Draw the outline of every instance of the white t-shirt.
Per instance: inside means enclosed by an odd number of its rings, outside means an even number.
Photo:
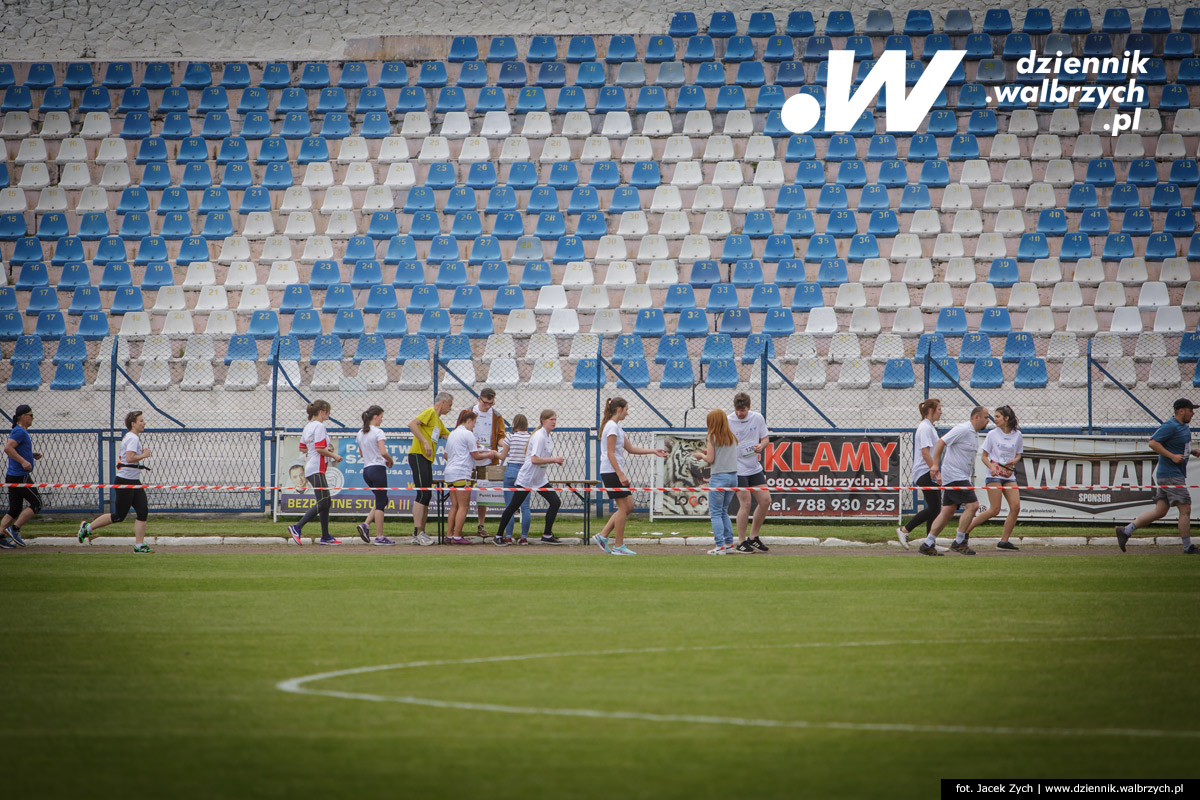
[[[494,419],[494,407],[490,408],[485,412],[480,410],[479,405],[474,405],[473,410],[477,415],[474,430],[475,439],[479,443],[480,449],[491,449],[491,442]]]
[[[914,451],[912,471],[912,478],[914,482],[919,478],[929,473],[929,467],[922,454],[922,448],[928,448],[931,459],[938,440],[938,436],[935,428],[931,421],[924,419],[919,425],[915,432]]]
[[[603,428],[601,440],[600,473],[615,473],[619,470],[624,473],[625,439],[625,434],[621,426],[615,420],[610,420]],[[614,436],[616,440],[615,445],[616,466],[610,463],[608,453],[608,440]]]
[[[131,453],[136,455],[142,451],[142,448],[139,437],[131,431],[127,431],[122,440],[119,447],[118,459],[120,464],[131,463],[126,461],[126,455]],[[130,468],[122,467],[117,470],[116,475],[121,478],[126,479],[139,479],[141,470],[134,468]]]
[[[958,481],[970,481],[973,475],[974,463],[979,444],[979,434],[969,420],[955,426],[941,438],[945,445],[942,458],[941,468],[943,484]]]
[[[371,426],[366,434],[360,430],[356,435],[356,439],[363,462],[364,468],[375,466],[386,466],[386,461],[379,451],[379,444],[386,441],[386,437],[382,429],[376,426]]]
[[[475,434],[464,426],[458,426],[448,437],[445,450],[445,456],[444,481],[449,482],[471,479],[476,465],[476,461],[471,454],[477,450]]]
[[[317,452],[318,449],[329,449],[328,436],[326,426],[320,421],[312,420],[305,426],[300,440],[307,448],[307,460],[305,474],[309,476],[326,473],[327,461],[325,455]]]
[[[1009,433],[1005,433],[999,428],[994,428],[987,435],[981,448],[988,454],[990,460],[998,464],[1006,464],[1010,462],[1023,452],[1023,438],[1021,432],[1015,429]]]
[[[757,446],[762,438],[768,436],[769,432],[763,416],[757,412],[749,411],[744,420],[738,418],[735,412],[728,417],[731,429],[737,440],[737,451],[738,455],[737,474],[741,476],[748,476],[757,474],[763,471],[763,467],[759,459],[759,454],[753,452],[753,448]]]
[[[539,428],[532,436],[529,441],[524,463],[518,474],[516,481],[517,485],[521,487],[535,489],[545,486],[548,482],[547,473],[548,464],[533,464],[531,456],[535,455],[541,458],[550,458],[553,454],[552,441],[549,433],[543,428]]]

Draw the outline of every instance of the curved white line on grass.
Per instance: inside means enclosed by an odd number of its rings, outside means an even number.
[[[1006,726],[928,725],[901,723],[825,722],[744,718],[698,715],[680,715],[586,709],[528,707],[349,692],[309,688],[305,684],[341,677],[402,669],[539,660],[561,658],[639,654],[704,652],[744,650],[879,647],[926,645],[1053,643],[1183,640],[1200,638],[1200,634],[1102,637],[1018,638],[845,642],[818,642],[765,645],[727,645],[692,647],[665,647],[545,653],[423,661],[352,668],[285,680],[278,683],[276,687],[284,692],[377,702],[389,702],[438,708],[511,714],[629,720],[652,722],[725,725],[755,727],[889,732],[1015,735],[1135,737],[1148,738],[1200,738],[1200,731],[1114,728],[1051,728]]]

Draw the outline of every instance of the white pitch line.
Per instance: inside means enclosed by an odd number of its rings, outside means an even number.
[[[407,696],[393,696],[308,688],[305,684],[340,677],[403,669],[565,658],[660,653],[678,653],[741,650],[871,647],[971,644],[1003,644],[1183,640],[1200,638],[1200,633],[1103,637],[1018,638],[845,642],[818,642],[765,645],[725,645],[694,647],[665,647],[545,653],[423,661],[351,668],[280,681],[275,687],[285,692],[375,702],[389,702],[438,708],[510,714],[631,720],[651,722],[725,725],[753,727],[840,730],[879,732],[1058,736],[1089,736],[1163,738],[1200,738],[1200,731],[1114,728],[1052,728],[1005,726],[927,725],[900,723],[823,722],[743,718],[700,715],[675,715],[628,711],[608,711],[591,709],[545,708],[440,700]]]

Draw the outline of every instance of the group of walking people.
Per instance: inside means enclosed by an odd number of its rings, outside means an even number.
[[[436,543],[426,530],[434,488],[433,467],[439,441],[445,440],[443,485],[450,498],[448,545],[472,545],[463,533],[472,493],[479,481],[503,482],[505,503],[496,532],[488,536],[486,504],[477,503],[478,533],[500,547],[529,544],[530,498],[535,492],[547,502],[541,544],[563,544],[552,532],[562,500],[550,484],[549,469],[566,461],[554,452],[555,411],[543,410],[533,433],[525,414],[515,414],[510,426],[495,408],[496,391],[485,386],[473,407],[461,409],[452,432],[441,420],[453,407],[454,395],[444,392],[407,424],[413,436],[407,457],[414,487],[412,544],[426,546]],[[943,417],[941,400],[929,397],[918,406],[922,419],[915,432],[912,479],[921,490],[924,507],[895,531],[900,544],[908,551],[911,537],[924,524],[926,534],[917,551],[924,555],[941,556],[936,538],[957,514],[958,520],[951,551],[974,556],[970,534],[1008,507],[997,549],[1018,551],[1011,539],[1021,508],[1017,471],[1025,450],[1016,412],[1007,404],[990,413],[984,405],[973,408],[968,418],[939,437],[935,424]],[[752,410],[749,394],[737,393],[732,414],[716,408],[707,414],[705,444],[691,456],[709,466],[708,508],[715,543],[709,554],[768,552],[759,534],[772,499],[760,457],[768,446],[770,434],[763,416]],[[1164,517],[1173,506],[1179,510],[1178,528],[1185,554],[1200,554],[1190,538],[1191,493],[1185,488],[1188,455],[1200,456],[1200,448],[1191,447],[1190,423],[1197,406],[1183,397],[1174,403],[1174,414],[1152,436],[1148,446],[1158,457],[1153,508],[1114,530],[1122,552],[1134,531]],[[606,400],[600,430],[600,482],[616,509],[594,541],[607,555],[636,555],[625,543],[626,522],[634,507],[626,456],[634,455],[668,456],[666,449],[634,447],[621,427],[630,407],[622,396]],[[144,540],[150,507],[140,477],[152,452],[140,440],[146,424],[142,411],[130,411],[117,453],[113,511],[80,523],[77,536],[81,543],[134,511],[135,553],[152,552]],[[43,509],[38,488],[27,485],[41,453],[35,452],[29,430],[33,421],[32,407],[21,403],[13,415],[13,427],[5,446],[9,507],[0,524],[0,549],[25,547],[20,528]],[[329,530],[331,495],[326,477],[327,466],[342,461],[326,430],[332,407],[325,399],[311,401],[299,445],[315,501],[287,532],[300,545],[305,525],[319,519],[322,546],[342,544]],[[389,501],[387,473],[395,464],[382,427],[384,408],[374,404],[362,412],[362,426],[355,436],[366,484],[373,491],[374,505],[355,530],[364,542],[384,546],[396,544],[383,531]],[[981,512],[973,481],[977,454],[987,472],[983,480],[989,505]],[[729,509],[739,496],[735,534]],[[995,426],[979,444],[979,434],[991,421]],[[518,512],[521,519],[519,539],[512,534]]]

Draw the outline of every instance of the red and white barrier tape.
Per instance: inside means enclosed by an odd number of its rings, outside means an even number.
[[[924,491],[934,489],[951,490],[986,489],[986,486],[834,486],[777,488],[768,486],[746,487],[640,487],[636,486],[616,487],[605,487],[597,485],[555,485],[541,487],[540,490],[586,492],[630,491],[667,492],[751,491],[763,489],[782,494],[801,493]],[[227,491],[295,491],[295,486],[122,484],[84,483],[2,483],[2,487],[13,488],[65,489],[149,489]],[[1093,485],[1000,485],[1006,489],[1055,490],[1086,491],[1117,490],[1200,489],[1200,485],[1135,485],[1117,486]],[[456,487],[450,486],[428,487],[378,487],[339,487],[339,490],[370,491],[381,489],[392,491],[420,491],[467,492],[480,490],[493,491],[530,491],[521,487]]]

